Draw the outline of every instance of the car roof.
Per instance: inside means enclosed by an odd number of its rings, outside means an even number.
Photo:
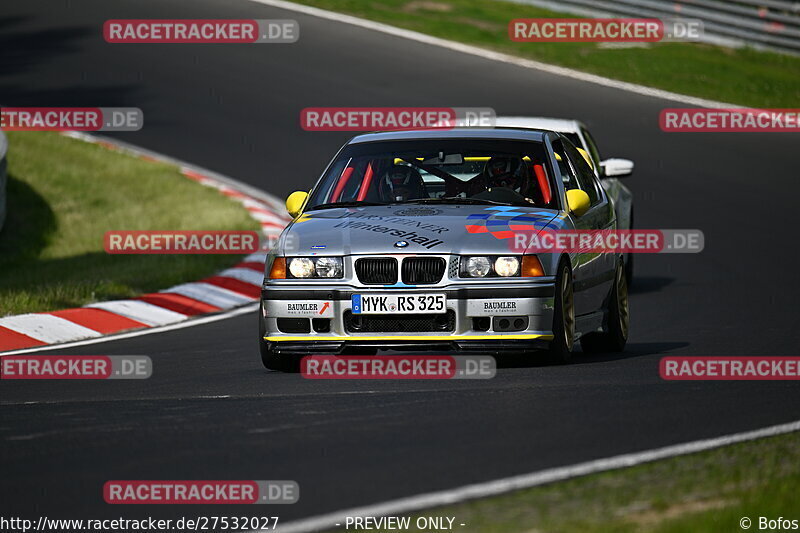
[[[461,139],[465,138],[476,139],[492,139],[525,140],[542,142],[547,132],[521,127],[519,128],[503,128],[499,129],[487,128],[466,128],[399,131],[368,133],[359,135],[353,138],[348,144],[352,144],[384,141],[430,139]]]
[[[503,128],[527,128],[539,130],[549,130],[564,133],[578,133],[582,125],[579,121],[572,119],[552,118],[542,117],[510,116],[496,117],[496,126]]]

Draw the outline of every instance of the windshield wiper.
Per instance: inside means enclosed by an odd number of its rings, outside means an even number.
[[[387,204],[375,202],[363,201],[348,201],[344,202],[339,202],[325,203],[314,206],[307,210],[313,210],[333,208],[348,207],[373,206],[387,205]]]

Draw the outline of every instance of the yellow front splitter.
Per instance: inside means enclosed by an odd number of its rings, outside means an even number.
[[[547,334],[530,334],[508,335],[496,335],[473,335],[463,336],[451,335],[417,336],[355,336],[351,337],[335,336],[265,336],[264,340],[272,342],[325,341],[437,341],[483,340],[532,340],[536,339],[547,340],[552,340],[555,336]]]

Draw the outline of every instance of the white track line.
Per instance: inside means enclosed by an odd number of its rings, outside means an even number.
[[[619,469],[673,457],[696,453],[738,443],[800,431],[800,420],[793,422],[719,437],[689,442],[645,451],[626,454],[489,481],[385,502],[363,507],[348,509],[282,524],[279,530],[283,533],[302,533],[334,529],[337,523],[343,524],[347,516],[393,516],[457,503],[469,500],[489,497],[521,489],[529,488],[611,470]]]
[[[0,353],[0,357],[19,354],[58,350],[108,342],[177,330],[231,318],[240,315],[253,312],[258,309],[258,303],[256,302],[222,313],[214,314],[177,323],[164,326],[159,326],[125,333],[108,335],[92,339],[45,346],[28,348]]]
[[[121,300],[117,301],[100,302],[91,304],[84,307],[102,309],[118,315],[126,317],[150,326],[158,326],[186,320],[188,315],[175,312],[143,301],[135,300]]]
[[[612,79],[571,69],[522,58],[428,35],[356,17],[282,0],[248,0],[264,5],[293,11],[346,24],[353,25],[395,36],[492,60],[532,69],[651,97],[674,101],[688,105],[711,108],[734,108],[743,106],[699,98]]]
[[[262,271],[257,271],[247,268],[233,267],[219,272],[216,276],[233,278],[258,287],[262,285],[264,275]]]
[[[214,285],[202,282],[191,282],[169,288],[159,292],[179,294],[198,301],[212,305],[220,309],[229,309],[244,304],[252,302],[254,298]]]
[[[36,313],[11,316],[0,319],[0,326],[4,327],[45,343],[55,343],[84,338],[99,337],[101,333],[60,317],[43,313]]]

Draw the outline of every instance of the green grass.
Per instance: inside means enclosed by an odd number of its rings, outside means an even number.
[[[602,48],[596,43],[517,43],[510,40],[507,33],[508,23],[514,18],[567,17],[571,16],[525,5],[487,0],[295,0],[300,3],[346,13],[435,36],[621,80],[689,95],[754,107],[800,107],[800,57],[745,49],[731,49],[699,43],[657,43],[644,48]]]
[[[146,161],[53,133],[13,132],[8,134],[8,216],[0,235],[0,316],[66,308],[163,289],[178,283],[199,279],[236,262],[238,255],[110,255],[104,252],[103,239],[107,230],[258,230],[258,225],[240,205],[210,188],[202,186],[182,176],[174,166]]]
[[[740,531],[739,520],[746,516],[753,521],[752,531],[758,531],[758,517],[800,519],[800,432],[739,444],[706,452],[689,455],[519,491],[504,495],[430,510],[413,515],[412,522],[419,516],[455,517],[454,531],[468,533],[627,533],[642,532],[665,533],[712,533]],[[421,531],[413,527],[408,532]]]

